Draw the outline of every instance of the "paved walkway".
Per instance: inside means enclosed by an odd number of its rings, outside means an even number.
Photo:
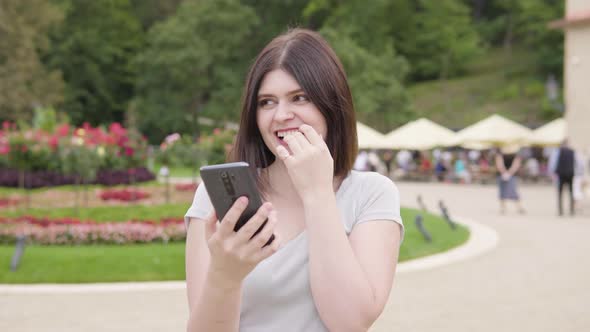
[[[528,213],[522,216],[510,211],[503,217],[498,214],[495,188],[491,186],[475,186],[399,183],[403,206],[415,206],[416,196],[421,194],[427,206],[434,210],[439,199],[443,199],[454,217],[477,221],[495,230],[500,238],[497,247],[481,255],[428,269],[401,269],[397,275],[389,304],[371,331],[453,331],[590,331],[590,316],[586,314],[590,299],[590,265],[586,256],[590,251],[590,204],[586,203],[579,216],[560,218],[555,217],[554,193],[550,187],[526,187],[521,190]],[[185,294],[183,288],[162,286],[155,290],[104,291],[55,293],[51,292],[0,292],[0,331],[89,331],[184,331],[187,314]]]
[[[590,205],[587,200],[577,217],[556,218],[556,207],[553,188],[534,186],[521,188],[521,194],[527,214],[522,216],[511,210],[504,216],[499,215],[495,186],[473,186],[399,183],[404,206],[415,206],[415,199],[418,194],[422,195],[427,207],[435,208],[438,200],[443,199],[447,204],[452,215],[469,217],[495,229],[499,235],[499,244],[495,249],[476,258],[429,270],[397,274],[389,304],[371,331],[434,331],[441,332],[476,331],[480,332],[493,331],[590,331],[590,318],[588,314],[590,303],[590,264],[587,259],[590,252]]]

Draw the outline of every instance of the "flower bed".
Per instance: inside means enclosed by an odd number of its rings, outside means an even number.
[[[75,176],[64,175],[59,172],[45,170],[47,171],[40,171],[26,172],[25,183],[25,188],[37,188],[66,185],[75,184]],[[88,184],[99,184],[109,186],[131,183],[131,174],[128,170],[99,170],[94,181],[89,181]],[[7,168],[0,168],[0,187],[18,187],[18,170]],[[151,181],[157,177],[145,167],[134,168],[134,181],[137,183]]]
[[[116,200],[128,202],[132,201],[136,201],[144,199],[150,197],[150,193],[138,190],[122,189],[120,190],[108,190],[101,192],[99,196],[103,200]]]
[[[52,220],[27,216],[12,219],[6,218],[0,218],[0,244],[14,244],[18,236],[24,235],[28,244],[51,245],[113,244],[123,244],[184,241],[186,237],[185,226],[182,218],[173,218],[163,219],[159,222],[149,221],[136,221],[101,223],[90,221],[82,221],[75,219],[58,219]]]
[[[0,186],[12,187],[23,186],[27,188],[35,188],[76,183],[76,178],[83,179],[85,183],[93,183],[112,185],[153,180],[155,176],[145,168],[147,161],[147,141],[138,131],[122,127],[119,123],[113,123],[106,128],[94,127],[87,123],[77,128],[65,123],[46,129],[20,126],[5,121],[0,129]]]
[[[197,188],[199,184],[195,183],[179,183],[175,185],[175,189],[178,191],[185,191],[194,192]]]
[[[19,201],[18,199],[12,198],[0,198],[0,208],[12,206],[18,205]]]

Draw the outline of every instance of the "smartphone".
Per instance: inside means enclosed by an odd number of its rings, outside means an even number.
[[[234,203],[239,197],[246,196],[248,199],[248,205],[237,222],[234,228],[236,232],[255,214],[262,204],[262,201],[253,176],[248,163],[244,162],[234,162],[204,166],[200,168],[200,174],[218,218],[221,221]],[[266,220],[252,237],[258,234],[266,224]],[[275,239],[272,234],[265,246],[271,243]]]

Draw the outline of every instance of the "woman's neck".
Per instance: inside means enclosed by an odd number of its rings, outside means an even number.
[[[269,194],[273,197],[277,197],[285,199],[298,199],[298,195],[292,182],[289,175],[285,165],[281,161],[277,160],[267,168],[265,170],[268,177],[268,183],[269,187],[268,190]]]

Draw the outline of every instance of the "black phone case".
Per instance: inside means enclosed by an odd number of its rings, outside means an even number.
[[[262,201],[256,186],[248,163],[244,162],[234,162],[221,164],[204,166],[200,168],[200,174],[218,218],[221,221],[234,203],[239,197],[246,196],[248,199],[248,205],[237,222],[234,228],[236,232],[254,215],[262,204]],[[255,232],[253,236],[257,235],[262,229],[266,223],[266,220],[259,229]],[[275,239],[273,234],[266,245],[270,244]]]

